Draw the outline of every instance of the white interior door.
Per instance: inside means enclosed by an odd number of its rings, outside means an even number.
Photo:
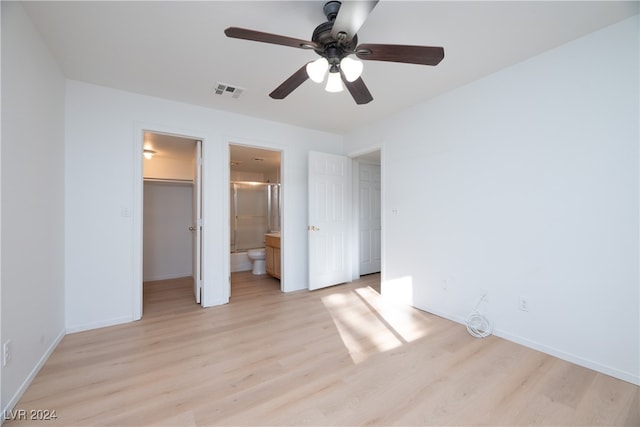
[[[201,263],[202,253],[202,193],[201,189],[202,175],[202,141],[197,140],[194,149],[195,153],[194,158],[193,203],[193,224],[190,228],[194,234],[193,245],[193,270],[194,292],[196,303],[201,304],[202,280],[202,267]]]
[[[309,185],[308,218],[309,289],[312,290],[350,281],[351,260],[349,248],[349,217],[351,178],[351,159],[341,156],[316,152],[309,152]]]
[[[381,271],[381,180],[380,165],[376,165],[361,163],[359,166],[359,226],[360,266],[359,271],[360,275],[375,273]]]

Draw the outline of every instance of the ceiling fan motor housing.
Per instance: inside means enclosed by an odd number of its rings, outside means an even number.
[[[352,39],[348,42],[336,40],[331,34],[334,22],[332,20],[321,24],[315,28],[311,40],[318,45],[318,49],[314,49],[316,53],[322,57],[326,57],[330,64],[334,65],[339,63],[341,59],[353,53],[357,44],[357,35],[354,35]],[[332,3],[340,3],[338,2],[329,2]]]

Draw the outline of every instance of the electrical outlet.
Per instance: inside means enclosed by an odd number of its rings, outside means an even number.
[[[528,297],[524,296],[520,296],[518,302],[518,306],[519,310],[527,312],[529,311],[530,306]]]
[[[443,291],[447,291],[448,287],[448,285],[447,280],[442,280],[441,285],[442,292]]]
[[[3,366],[7,366],[11,360],[12,358],[11,344],[11,340],[7,340],[3,345],[3,355],[2,362]]]

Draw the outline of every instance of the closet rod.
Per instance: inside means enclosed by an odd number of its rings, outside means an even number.
[[[280,185],[280,183],[265,182],[249,181],[232,181],[234,180],[230,181],[230,184],[241,184],[260,185],[265,185],[263,186],[270,185]]]
[[[143,181],[146,182],[170,183],[172,183],[193,184],[193,180],[183,179],[173,179],[153,178],[144,178]]]

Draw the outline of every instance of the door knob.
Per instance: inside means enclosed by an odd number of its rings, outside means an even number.
[[[197,229],[193,226],[190,226],[189,229],[190,231],[194,231]]]
[[[308,226],[308,230],[311,231],[318,231],[320,230],[319,227],[313,226]]]

